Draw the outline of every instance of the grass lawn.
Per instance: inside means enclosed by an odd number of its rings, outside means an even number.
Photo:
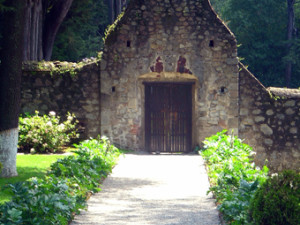
[[[57,159],[65,157],[64,155],[17,155],[17,170],[19,175],[17,177],[7,178],[0,178],[0,204],[1,204],[6,201],[9,201],[11,197],[11,194],[9,190],[3,190],[3,187],[7,184],[14,183],[27,180],[28,178],[35,177],[41,178],[45,175],[51,164],[58,160]]]

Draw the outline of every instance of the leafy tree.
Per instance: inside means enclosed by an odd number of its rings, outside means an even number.
[[[296,2],[297,1],[292,1],[291,3],[290,1],[290,5],[288,8],[289,21],[287,31],[288,29],[288,36],[287,45],[288,53],[284,58],[287,64],[286,68],[287,86],[289,86],[289,83],[294,84],[294,83],[298,84],[299,87],[300,85],[300,81],[299,83],[300,75],[300,39],[299,34],[297,28],[300,28],[300,1]]]
[[[229,4],[230,0],[210,0],[211,4],[215,10],[219,15],[223,15],[226,10],[228,10],[228,2]]]
[[[59,60],[76,61],[83,58],[88,57],[96,56],[98,51],[100,51],[103,46],[102,39],[105,29],[108,24],[108,9],[106,5],[103,0],[91,0],[83,1],[75,0],[64,22],[62,23],[59,34],[57,36],[54,46],[52,59]]]
[[[0,15],[1,17],[2,13],[7,11],[10,10],[10,7],[6,6],[4,3],[5,0],[0,0]],[[0,51],[2,47],[2,32],[1,32],[3,24],[2,25],[2,20],[0,20]]]
[[[2,12],[6,11],[10,9],[10,7],[4,4],[5,0],[0,0],[0,12]]]
[[[41,59],[50,60],[51,58],[54,41],[60,26],[68,12],[74,0],[27,0],[26,3],[26,13],[24,18],[25,22],[24,49],[23,56],[23,60],[43,60]]]
[[[89,0],[85,1],[75,0],[26,0],[25,23],[24,49],[23,56],[23,60],[51,60],[49,59],[75,61],[87,57],[96,56],[96,52],[100,50],[102,46],[102,38],[104,31],[108,24],[108,8],[106,0]],[[0,12],[6,9],[1,2],[5,0],[0,0]],[[54,55],[52,58],[53,49],[54,47]],[[0,49],[2,45],[0,41]]]
[[[290,53],[293,46],[294,45],[293,40],[296,34],[295,21],[295,17],[294,8],[295,0],[287,0],[287,13],[288,17],[287,30],[287,47],[288,53]],[[290,87],[292,72],[292,59],[288,58],[287,62],[286,63],[286,72],[285,70],[286,86],[289,87]]]
[[[212,0],[213,5],[223,20],[227,22],[230,28],[236,36],[239,44],[239,56],[244,58],[244,63],[248,65],[250,70],[261,80],[264,85],[269,86],[286,86],[285,77],[285,66],[287,61],[292,57],[295,68],[299,67],[297,62],[300,57],[300,53],[295,46],[290,54],[287,50],[287,26],[288,22],[287,9],[287,2],[280,0],[264,0],[260,1],[256,0],[246,0],[242,1],[238,0]],[[300,71],[293,70],[291,85],[291,87],[296,87],[300,86]],[[296,20],[299,18],[298,9],[296,9]],[[288,54],[290,58],[286,58]],[[298,26],[296,22],[296,27]]]
[[[2,43],[3,45],[0,51],[0,124],[0,148],[1,176],[6,177],[17,176],[16,165],[16,159],[18,136],[18,123],[20,103],[20,92],[22,68],[22,56],[23,36],[24,34],[23,29],[25,1],[15,0],[0,1],[7,10],[1,12],[2,29],[6,32],[3,32]]]
[[[57,60],[77,61],[83,58],[96,56],[98,52],[102,49],[103,45],[102,37],[107,26],[113,22],[127,5],[128,0],[88,0],[83,2],[78,0],[74,0],[73,4],[66,18],[61,27],[54,45],[53,55],[52,59]]]
[[[250,0],[241,1],[237,0],[231,0],[229,5],[231,12],[227,11],[223,14],[229,21],[229,25],[237,37],[238,42],[242,45],[239,49],[239,53],[241,57],[245,58],[245,62],[249,65],[249,69],[266,85],[279,85],[283,82],[283,78],[278,80],[278,75],[284,75],[284,66],[282,62],[282,58],[285,54],[285,47],[283,42],[286,36],[285,28],[286,24],[285,7],[285,3],[281,0],[255,1],[255,3]]]
[[[126,7],[129,1],[130,0],[106,0],[108,6],[109,22],[111,24],[116,20],[118,16],[122,11],[124,7]]]

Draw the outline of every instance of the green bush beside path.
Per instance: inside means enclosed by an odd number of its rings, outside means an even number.
[[[258,188],[268,177],[268,168],[265,166],[261,169],[255,166],[251,159],[254,153],[249,145],[242,142],[239,138],[226,134],[227,131],[222,131],[208,138],[204,142],[204,148],[200,153],[207,162],[208,176],[209,176],[211,185],[210,190],[216,198],[219,210],[221,211],[225,220],[230,224],[249,224],[249,213],[248,213],[250,202],[255,192]]]
[[[262,225],[298,225],[300,217],[300,193],[299,189],[300,181],[300,176],[298,172],[292,171],[284,171],[278,174],[274,174],[270,177],[268,177],[268,167],[258,168],[252,160],[254,153],[249,145],[243,143],[239,138],[232,135],[227,135],[225,130],[204,140],[204,149],[200,152],[207,163],[207,168],[211,186],[209,191],[213,193],[217,200],[218,208],[222,213],[223,217],[227,224],[240,225]]]
[[[74,216],[79,210],[86,207],[86,200],[90,193],[96,192],[100,190],[99,186],[101,180],[109,174],[116,163],[119,155],[119,150],[109,143],[110,142],[105,138],[97,140],[96,139],[85,141],[76,146],[75,155],[68,156],[58,160],[51,165],[51,169],[43,179],[34,177],[24,182],[20,182],[9,185],[13,193],[12,200],[0,206],[0,224],[10,225],[23,224],[47,225],[52,224],[66,225]]]
[[[53,163],[59,159],[65,157],[64,155],[32,155],[28,154],[26,155],[22,154],[18,154],[17,157],[17,167],[18,175],[17,177],[5,178],[0,178],[0,204],[2,204],[7,201],[11,200],[12,194],[13,193],[4,187],[8,184],[10,184],[26,181],[28,179],[32,177],[42,178],[45,176],[51,165]]]

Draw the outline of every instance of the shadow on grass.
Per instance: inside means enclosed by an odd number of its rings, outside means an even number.
[[[2,204],[5,202],[10,200],[13,194],[10,189],[10,188],[6,186],[9,184],[13,184],[17,182],[23,182],[32,177],[33,177],[43,178],[45,175],[47,170],[42,168],[32,167],[20,167],[22,168],[17,168],[18,174],[18,176],[9,178],[0,178],[0,204]]]
[[[0,178],[0,204],[11,199],[12,194],[10,190],[6,188],[7,184],[13,184],[17,182],[21,182],[25,181],[30,178],[33,177],[43,178],[50,167],[50,165],[56,161],[60,158],[62,158],[65,156],[47,155],[17,155],[17,168],[18,176],[9,178]]]

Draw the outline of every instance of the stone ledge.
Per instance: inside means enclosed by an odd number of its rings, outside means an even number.
[[[48,72],[61,73],[73,71],[78,70],[80,70],[87,66],[94,65],[92,64],[97,64],[100,60],[96,58],[91,58],[89,59],[85,59],[79,62],[75,63],[76,62],[56,61],[29,61],[23,62],[22,68],[23,72]]]
[[[279,97],[292,98],[300,98],[300,90],[298,89],[279,88],[274,87],[270,87],[266,89],[271,92],[274,95]]]
[[[161,72],[159,73],[155,72],[152,72],[138,76],[138,80],[152,82],[150,81],[157,82],[186,82],[191,81],[189,82],[194,82],[198,81],[198,78],[194,75],[186,73],[172,72]]]

